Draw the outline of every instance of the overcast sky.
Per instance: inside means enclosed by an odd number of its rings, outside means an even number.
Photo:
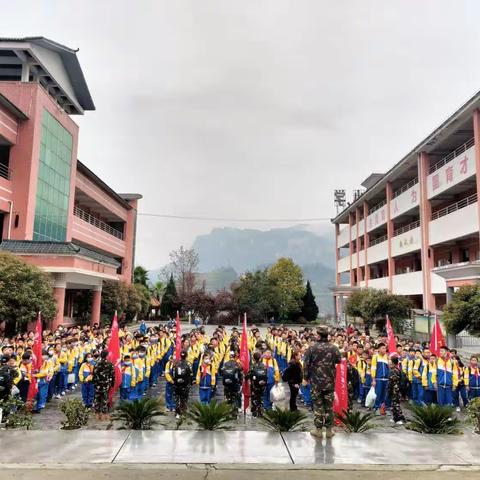
[[[334,214],[333,189],[343,187],[350,192],[373,171],[384,172],[480,88],[480,1],[451,0],[269,0],[160,0],[0,1],[2,16],[1,35],[16,36],[41,35],[80,50],[78,55],[97,110],[75,118],[81,126],[79,158],[116,190],[142,193],[140,213],[150,213],[245,218],[295,218],[330,217]],[[168,261],[168,252],[182,244],[188,247],[197,235],[226,224],[139,217],[137,262],[154,269]],[[280,224],[247,224],[264,229]]]

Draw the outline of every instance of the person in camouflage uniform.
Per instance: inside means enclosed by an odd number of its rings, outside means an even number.
[[[333,408],[336,370],[336,366],[341,360],[341,354],[337,347],[329,343],[328,338],[328,328],[325,326],[318,328],[318,342],[308,348],[305,355],[304,362],[304,380],[311,385],[311,393],[313,405],[315,429],[311,431],[311,435],[322,438],[322,428],[326,427],[326,434],[327,438],[331,438],[334,434],[332,429],[334,419]]]
[[[233,349],[230,353],[230,359],[224,363],[222,370],[223,381],[225,398],[227,403],[237,410],[241,407],[241,396],[240,391],[243,381],[243,374],[241,366],[236,358],[237,352]]]
[[[109,402],[109,390],[114,386],[115,378],[114,366],[111,362],[107,360],[108,354],[109,353],[106,349],[101,352],[101,358],[94,368],[92,381],[95,389],[94,398],[94,409],[98,419],[100,420],[108,418]]]
[[[263,399],[265,394],[266,384],[266,369],[261,360],[261,353],[257,351],[253,356],[253,362],[247,377],[250,383],[251,395],[251,412],[253,417],[263,417]],[[263,380],[259,379],[258,373],[263,369],[265,373],[265,379]]]
[[[175,408],[176,417],[179,418],[187,412],[188,402],[193,373],[190,364],[186,359],[187,355],[187,351],[182,351],[180,355],[180,359],[174,363],[174,370],[173,374],[174,386]]]
[[[389,397],[391,401],[392,413],[393,421],[398,424],[402,424],[406,421],[402,411],[400,401],[401,403],[401,372],[399,366],[399,360],[397,356],[393,356],[391,359],[391,367],[389,372],[388,385],[388,391]]]

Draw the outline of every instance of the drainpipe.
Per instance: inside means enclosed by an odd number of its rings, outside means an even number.
[[[10,240],[11,234],[11,227],[13,211],[13,201],[9,201],[9,220],[8,225],[7,240]]]

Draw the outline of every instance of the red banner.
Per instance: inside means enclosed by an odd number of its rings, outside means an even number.
[[[27,403],[31,406],[33,406],[33,402],[38,392],[37,379],[35,375],[41,368],[43,363],[42,350],[42,332],[41,313],[39,312],[37,316],[33,348],[32,349],[32,370],[31,380],[27,396]]]
[[[176,326],[175,355],[175,359],[178,360],[180,359],[180,355],[182,346],[181,335],[181,327],[179,313],[177,310],[176,319]]]
[[[122,381],[121,366],[120,344],[119,339],[119,328],[118,323],[117,312],[115,312],[112,325],[111,334],[107,348],[108,352],[109,352],[108,359],[114,366],[115,372],[115,382],[113,387],[109,391],[109,404],[112,405],[113,396],[120,386]]]
[[[392,325],[391,324],[390,320],[388,315],[386,315],[386,327],[388,342],[388,352],[390,356],[395,355],[397,354],[396,343]]]
[[[248,373],[250,368],[250,361],[248,344],[247,323],[247,316],[245,312],[244,316],[242,333],[240,345],[240,360],[242,368],[244,375],[244,379],[242,387],[242,390],[244,398],[244,411],[248,408],[249,404],[250,395],[250,391],[249,384],[245,377]]]
[[[347,374],[347,363],[346,359],[342,359],[340,363],[336,365],[335,393],[334,402],[334,413],[338,415],[343,415],[344,410],[348,410],[348,397]],[[337,419],[336,424],[340,423]]]
[[[435,322],[434,327],[432,331],[430,342],[430,351],[436,355],[439,356],[440,347],[445,346],[446,344],[437,315],[435,315]]]

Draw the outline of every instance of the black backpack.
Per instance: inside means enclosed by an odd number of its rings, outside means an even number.
[[[251,378],[252,382],[256,385],[263,386],[267,384],[268,376],[267,370],[266,366],[262,363],[258,363],[253,366]]]
[[[6,366],[2,366],[1,368],[0,366],[0,394],[4,393],[11,388],[11,374],[10,367]]]
[[[186,362],[181,362],[177,363],[174,367],[173,376],[174,384],[180,386],[184,385],[186,386],[190,384],[191,380],[190,368]]]
[[[401,395],[405,397],[408,395],[409,387],[409,382],[407,374],[402,370],[400,372],[400,384],[399,386]]]
[[[238,366],[232,362],[227,362],[224,366],[222,373],[223,381],[223,385],[228,387],[233,386],[237,386],[239,382],[239,377]]]

